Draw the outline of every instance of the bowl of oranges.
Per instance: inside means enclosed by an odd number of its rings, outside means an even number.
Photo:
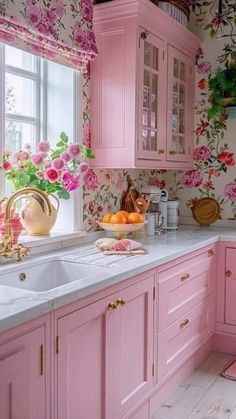
[[[119,211],[115,213],[107,213],[103,215],[102,219],[97,222],[100,227],[105,230],[110,231],[114,233],[117,239],[122,239],[126,237],[129,233],[135,232],[139,230],[143,227],[146,222],[143,215],[137,212],[129,213],[125,211]]]

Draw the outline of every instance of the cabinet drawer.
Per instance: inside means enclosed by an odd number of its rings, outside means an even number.
[[[158,381],[160,381],[184,362],[190,355],[196,351],[213,332],[214,328],[214,297],[210,296],[203,301],[203,302],[187,313],[187,314],[167,328],[158,335]]]
[[[162,330],[182,316],[202,301],[213,292],[213,279],[214,281],[213,266],[212,262],[214,258],[208,256],[208,251],[191,259],[177,265],[160,273],[159,278],[159,330]]]

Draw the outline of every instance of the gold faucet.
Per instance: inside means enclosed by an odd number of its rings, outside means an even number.
[[[30,187],[26,187],[17,191],[10,196],[6,202],[5,214],[4,215],[5,232],[2,236],[0,243],[0,255],[7,258],[11,258],[15,255],[17,255],[17,260],[20,261],[29,254],[31,248],[21,245],[23,244],[13,244],[13,235],[12,228],[10,224],[10,218],[12,206],[20,199],[32,193],[41,197],[45,203],[46,207],[47,207],[48,215],[52,215],[52,206],[48,197],[47,193],[38,189]]]

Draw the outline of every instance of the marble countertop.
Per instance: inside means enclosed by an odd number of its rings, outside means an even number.
[[[108,262],[103,262],[103,259],[97,262],[92,260],[89,264],[97,264],[99,273],[90,275],[81,280],[74,281],[48,291],[37,292],[0,285],[0,332],[20,324],[56,309],[64,305],[85,297],[110,286],[118,283],[140,273],[156,267],[204,247],[215,243],[219,241],[236,241],[236,230],[224,228],[208,228],[192,227],[188,226],[176,232],[170,232],[162,236],[148,237],[143,238],[141,241],[147,253],[145,255],[124,257],[114,256],[104,257]],[[85,263],[89,259],[87,255],[94,253],[95,246],[91,243],[86,245],[83,245],[60,251],[54,251],[47,255],[35,256],[24,262],[18,263],[12,263],[0,265],[0,275],[18,269],[22,270],[34,261],[50,260],[61,259],[79,263]]]

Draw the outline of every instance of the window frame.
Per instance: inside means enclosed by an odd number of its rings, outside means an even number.
[[[0,90],[2,93],[0,96],[0,157],[2,156],[5,148],[5,121],[10,120],[14,122],[24,122],[36,125],[36,139],[35,146],[40,140],[47,139],[47,86],[48,88],[47,79],[48,63],[45,59],[35,56],[36,60],[35,66],[36,64],[35,72],[11,66],[5,64],[5,45],[0,43]],[[36,113],[35,117],[23,116],[16,114],[5,113],[5,72],[24,77],[36,81]],[[83,104],[83,88],[82,75],[74,70],[73,83],[73,143],[77,138],[81,138],[83,130]],[[73,206],[73,232],[84,230],[83,225],[83,187],[82,186],[72,194],[70,199]],[[0,196],[5,196],[5,184],[4,173],[0,170]]]

